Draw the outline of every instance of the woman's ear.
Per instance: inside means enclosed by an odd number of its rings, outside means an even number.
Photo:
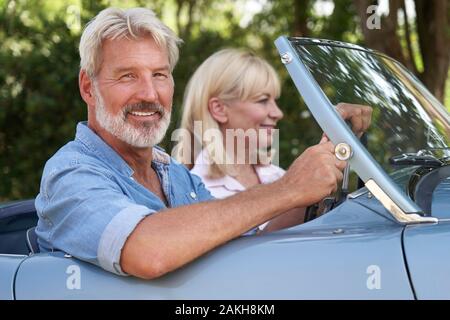
[[[227,122],[228,120],[227,109],[227,105],[220,100],[219,98],[215,97],[209,99],[208,104],[208,108],[210,113],[214,120],[216,120],[218,123],[223,124]]]

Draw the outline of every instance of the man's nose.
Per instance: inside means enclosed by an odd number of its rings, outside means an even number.
[[[137,89],[136,98],[143,101],[152,102],[157,102],[158,100],[158,93],[152,78],[151,77],[141,78],[139,82],[139,86]]]
[[[280,108],[278,106],[276,102],[274,100],[272,104],[271,103],[271,108],[269,114],[270,117],[275,119],[278,120],[282,119],[284,115]]]

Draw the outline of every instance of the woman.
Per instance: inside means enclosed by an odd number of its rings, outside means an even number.
[[[266,61],[247,51],[236,49],[226,49],[215,53],[202,63],[193,75],[187,86],[184,97],[181,130],[184,134],[182,147],[174,157],[191,168],[191,172],[201,177],[205,185],[216,198],[224,198],[259,184],[272,182],[278,179],[284,174],[284,170],[270,162],[271,150],[277,123],[284,115],[275,102],[280,93],[280,81],[275,71]],[[302,223],[304,218],[304,207],[290,211],[261,226],[259,230],[271,231]]]

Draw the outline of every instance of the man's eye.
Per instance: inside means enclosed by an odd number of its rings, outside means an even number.
[[[159,79],[167,79],[168,77],[168,75],[163,73],[155,73],[154,76],[155,77]]]
[[[135,74],[129,73],[124,75],[123,75],[119,78],[122,79],[133,79],[135,78],[134,75]]]

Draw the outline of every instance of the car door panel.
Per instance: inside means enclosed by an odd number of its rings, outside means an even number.
[[[450,252],[449,248],[450,238],[450,222],[441,220],[438,224],[430,225],[412,225],[407,227],[404,234],[404,240],[405,254],[409,271],[411,276],[411,281],[418,299],[450,299],[450,278],[449,274],[450,266]]]
[[[180,269],[158,279],[148,280],[113,275],[97,267],[72,258],[66,258],[63,253],[51,253],[32,256],[23,263],[18,273],[16,284],[16,295],[18,299],[222,299],[414,299],[404,264],[401,242],[402,226],[375,214],[370,210],[352,201],[348,201],[336,209],[308,224],[286,230],[265,235],[241,237],[215,250]],[[379,281],[373,282],[373,270],[378,270]],[[355,221],[347,220],[357,216]],[[77,271],[79,278],[73,276]]]
[[[14,300],[14,290],[13,292],[14,285],[14,281],[16,273],[22,261],[27,258],[27,256],[21,255],[0,254],[0,300]]]

